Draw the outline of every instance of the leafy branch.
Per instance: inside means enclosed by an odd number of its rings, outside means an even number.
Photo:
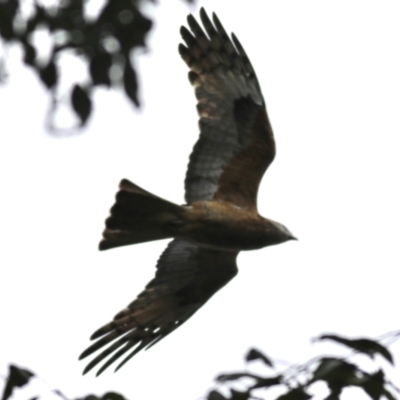
[[[314,398],[310,392],[311,386],[317,382],[324,382],[329,390],[329,395],[323,400],[339,400],[344,388],[357,387],[363,390],[367,397],[373,400],[398,400],[400,391],[387,377],[385,371],[378,367],[374,372],[367,372],[354,362],[349,361],[354,355],[360,353],[370,357],[375,363],[377,356],[381,357],[390,365],[394,365],[393,356],[384,343],[392,343],[400,337],[400,330],[382,336],[376,340],[364,338],[351,339],[331,334],[325,334],[313,340],[316,341],[330,340],[351,350],[350,354],[343,357],[327,356],[321,356],[315,357],[303,364],[292,365],[278,372],[276,364],[281,363],[255,349],[250,350],[246,357],[246,362],[260,361],[269,370],[273,370],[275,373],[264,376],[249,372],[239,372],[220,374],[216,379],[219,386],[224,385],[232,386],[244,380],[251,381],[246,390],[240,391],[229,387],[229,398],[222,394],[220,389],[215,389],[209,392],[206,400],[241,400],[260,399],[256,397],[254,392],[262,389],[267,390],[274,387],[280,387],[285,392],[275,399],[278,400],[308,400]],[[16,389],[27,385],[36,375],[30,371],[10,364],[9,371],[1,400],[8,400]],[[121,395],[114,392],[109,392],[100,397],[90,395],[74,400],[127,400]],[[59,390],[52,391],[63,400],[68,400],[66,396]],[[34,399],[39,400],[40,396]]]
[[[58,131],[54,124],[54,116],[59,104],[57,93],[60,77],[59,59],[62,53],[73,54],[87,62],[90,76],[86,82],[75,82],[70,91],[70,99],[72,107],[80,121],[80,128],[86,124],[93,108],[91,95],[94,87],[101,85],[114,88],[123,87],[127,97],[135,106],[139,106],[137,77],[132,58],[132,49],[145,46],[146,37],[153,23],[141,13],[141,4],[153,0],[108,0],[96,19],[90,20],[85,15],[85,0],[68,0],[60,1],[58,6],[46,7],[34,0],[32,16],[23,18],[21,11],[21,0],[0,0],[0,37],[6,44],[17,43],[23,48],[23,62],[35,71],[39,78],[51,95],[51,104],[48,123],[48,129],[53,132]],[[44,62],[38,58],[38,49],[32,40],[33,32],[46,28],[53,42],[48,59]],[[0,58],[0,77],[4,80],[5,60]],[[113,68],[121,72],[112,79],[111,72]]]
[[[315,383],[319,381],[325,382],[330,393],[324,400],[338,400],[344,388],[351,387],[360,387],[371,400],[378,400],[382,398],[389,400],[397,400],[392,391],[400,393],[400,391],[386,376],[384,370],[378,368],[373,372],[366,372],[355,363],[348,360],[356,354],[361,353],[367,355],[375,361],[375,357],[379,355],[390,364],[394,364],[393,357],[387,347],[378,341],[364,338],[350,339],[335,335],[326,334],[321,336],[313,341],[330,340],[337,344],[343,345],[352,350],[351,354],[345,357],[338,357],[318,356],[301,365],[293,365],[279,372],[264,376],[247,372],[238,372],[219,375],[215,380],[220,384],[234,384],[239,382],[243,379],[251,380],[251,384],[243,392],[229,387],[230,396],[226,397],[219,391],[214,389],[208,395],[207,400],[243,400],[256,399],[253,392],[258,389],[268,389],[279,386],[286,391],[275,400],[305,400],[312,399],[309,389]],[[247,363],[258,359],[269,369],[276,369],[274,360],[257,350],[253,349],[246,356]],[[380,339],[391,343],[399,338],[400,330],[384,336]]]
[[[31,379],[35,377],[35,374],[27,369],[23,369],[14,365],[9,365],[9,371],[1,400],[7,400],[11,397],[13,393],[16,388],[20,388],[28,384]],[[115,392],[108,392],[100,397],[93,395],[88,395],[84,397],[75,400],[126,400],[126,398],[120,394]],[[66,396],[59,390],[52,390],[53,393],[58,396],[62,400],[68,400]],[[38,400],[41,398],[38,396],[33,399]]]

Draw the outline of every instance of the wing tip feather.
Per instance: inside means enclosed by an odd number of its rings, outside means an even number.
[[[190,82],[192,86],[196,87],[200,85],[200,75],[193,71],[189,71],[188,76]]]

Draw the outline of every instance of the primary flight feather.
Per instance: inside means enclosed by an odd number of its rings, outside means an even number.
[[[158,260],[156,276],[130,305],[115,316],[114,320],[97,330],[91,337],[95,342],[80,355],[82,359],[101,349],[100,353],[86,366],[84,373],[102,363],[97,375],[118,360],[117,370],[139,351],[153,345],[184,323],[218,291],[237,274],[236,258],[239,251],[257,249],[295,239],[288,229],[281,224],[259,216],[257,209],[257,191],[263,175],[275,156],[275,143],[260,87],[253,68],[241,44],[235,36],[229,37],[214,13],[212,22],[202,8],[200,14],[203,29],[191,14],[188,18],[189,30],[183,26],[180,31],[185,44],[180,44],[179,53],[190,69],[189,80],[195,89],[199,118],[200,136],[192,152],[185,181],[185,205],[179,206],[164,200],[144,190],[127,180],[123,179],[99,246],[101,250],[160,239],[173,238]]]

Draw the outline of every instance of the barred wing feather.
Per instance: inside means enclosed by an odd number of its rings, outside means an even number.
[[[179,45],[179,52],[190,69],[189,79],[194,87],[198,102],[197,107],[199,116],[200,136],[192,152],[185,181],[186,200],[189,204],[199,200],[222,200],[229,201],[241,207],[256,208],[258,187],[263,175],[275,156],[275,144],[272,129],[268,119],[265,104],[255,72],[243,48],[237,38],[233,35],[231,40],[215,14],[212,22],[202,8],[200,14],[205,31],[190,14],[188,21],[191,32],[183,26],[180,32],[186,45]]]
[[[237,274],[236,257],[238,253],[203,248],[180,239],[174,239],[165,250],[158,261],[156,276],[146,287],[144,291],[126,308],[116,315],[113,321],[102,327],[93,334],[91,340],[98,340],[81,354],[80,359],[87,357],[98,350],[103,349],[87,366],[83,372],[86,373],[99,364],[105,361],[96,374],[101,374],[107,367],[124,357],[116,369],[118,369],[143,348],[148,348],[162,339],[184,323],[220,289]]]

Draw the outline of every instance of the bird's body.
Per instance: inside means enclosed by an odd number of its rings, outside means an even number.
[[[256,208],[244,208],[223,200],[199,200],[189,205],[179,206],[166,201],[151,194],[124,178],[120,185],[121,190],[117,195],[117,202],[112,210],[112,216],[106,221],[107,228],[103,234],[104,238],[100,245],[101,250],[165,238],[179,238],[206,247],[227,251],[255,250],[266,246],[280,243],[291,238],[291,234],[282,226],[273,221],[264,218],[259,215]],[[146,229],[152,229],[149,233]]]
[[[242,209],[228,202],[220,201],[199,201],[190,206],[186,207],[188,223],[182,228],[177,236],[182,237],[201,245],[222,250],[234,251],[251,250],[259,249],[269,245],[276,244],[275,239],[279,242],[281,237],[277,237],[277,230],[275,225],[270,221],[260,216],[256,210],[250,210]]]
[[[230,39],[214,13],[212,22],[202,8],[200,15],[206,34],[192,16],[187,17],[191,32],[182,26],[181,33],[186,45],[180,45],[179,52],[190,69],[189,80],[195,88],[201,135],[192,152],[185,181],[185,205],[179,206],[156,196],[125,179],[121,183],[100,243],[100,250],[167,238],[173,238],[158,261],[156,276],[130,305],[115,316],[114,320],[96,331],[90,339],[99,339],[81,354],[82,359],[103,347],[103,351],[86,366],[85,373],[105,360],[98,374],[119,358],[125,356],[118,369],[141,349],[150,347],[181,325],[237,274],[236,257],[241,250],[253,250],[295,239],[283,225],[260,216],[257,210],[257,193],[262,176],[275,157],[275,143],[260,87],[253,68],[243,48],[234,35]]]

